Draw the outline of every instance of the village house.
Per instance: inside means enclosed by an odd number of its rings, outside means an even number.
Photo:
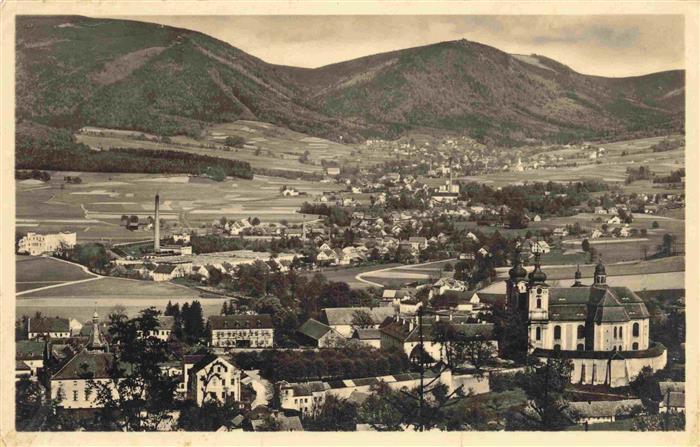
[[[497,351],[498,345],[494,333],[494,325],[490,323],[466,323],[467,317],[451,314],[445,315],[437,315],[423,316],[422,321],[423,343],[425,352],[435,361],[445,361],[444,345],[440,342],[433,339],[432,328],[434,324],[441,321],[449,324],[467,340],[481,340],[492,345],[494,349],[494,355]],[[411,358],[416,358],[420,339],[419,316],[409,317],[396,316],[387,318],[379,327],[381,338],[381,349],[397,348],[402,350]]]
[[[381,349],[381,336],[380,332],[378,328],[356,328],[353,333],[352,340],[356,341],[361,344],[372,348]]]
[[[636,411],[640,411],[643,408],[641,399],[623,399],[612,401],[581,401],[569,402],[567,410],[577,424],[591,424],[613,422],[622,417],[628,417]]]
[[[221,347],[252,348],[272,348],[274,341],[274,328],[271,317],[269,314],[243,315],[226,315],[222,316],[214,315],[208,318],[209,324],[211,329],[210,338],[212,346]]]
[[[351,338],[355,329],[353,321],[357,312],[365,312],[369,314],[372,320],[372,327],[377,327],[388,317],[394,315],[394,309],[390,307],[378,307],[374,308],[364,307],[348,307],[346,308],[326,308],[322,310],[322,321],[346,338]]]
[[[70,329],[69,320],[65,318],[53,317],[55,318],[45,317],[41,317],[39,318],[28,318],[27,323],[27,333],[28,339],[44,338],[55,339],[66,338],[70,337]]]
[[[31,340],[22,340],[15,343],[16,349],[15,359],[16,361],[16,371],[19,369],[24,372],[22,374],[30,378],[37,379],[39,372],[44,366],[44,361],[46,357],[47,343],[43,341]]]
[[[676,382],[664,381],[659,383],[659,389],[662,399],[659,405],[659,413],[674,412],[685,412],[685,382]]]
[[[297,329],[297,332],[302,335],[305,339],[318,348],[336,347],[345,343],[345,337],[334,329],[329,326],[314,319],[310,318]]]
[[[241,375],[242,371],[236,367],[230,359],[224,356],[212,354],[207,354],[200,359],[188,369],[187,380],[187,389],[189,397],[195,401],[199,406],[208,401],[217,401],[222,403],[241,401]]]

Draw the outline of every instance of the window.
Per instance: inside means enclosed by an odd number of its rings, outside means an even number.
[[[639,344],[636,342],[635,341],[632,345],[632,349],[634,350],[638,350],[639,348]]]
[[[537,298],[536,305],[537,309],[540,309],[541,307],[541,299],[539,298]]]
[[[78,392],[77,390],[73,390],[73,402],[78,401]]]
[[[542,293],[542,288],[540,287],[538,287],[536,291],[538,295],[541,295]]]
[[[585,328],[583,325],[579,325],[577,328],[577,338],[580,339],[585,338]]]
[[[561,349],[561,345],[559,344],[555,344],[554,346],[554,350],[556,351],[560,351]]]
[[[618,334],[621,341],[622,341],[623,335],[623,329],[621,326],[618,331]]]
[[[557,325],[557,326],[554,327],[554,339],[556,340],[560,340],[561,338],[561,327]]]
[[[584,345],[580,343],[578,344],[577,345],[577,351],[583,351],[584,349]],[[583,367],[585,368],[585,364]]]
[[[633,325],[633,335],[634,337],[638,337],[639,335],[639,323],[636,323],[636,321]]]
[[[536,329],[536,339],[537,341],[541,340],[541,329],[542,328],[538,327]]]
[[[614,331],[613,338],[617,338],[617,327],[614,327]]]

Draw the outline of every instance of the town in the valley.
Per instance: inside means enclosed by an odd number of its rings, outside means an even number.
[[[395,135],[368,136],[348,127],[327,134],[286,126],[242,100],[235,106],[246,111],[234,120],[222,104],[222,118],[204,123],[198,133],[147,121],[130,126],[116,118],[83,118],[80,126],[58,130],[60,119],[19,121],[17,151],[15,379],[17,431],[597,431],[672,431],[685,429],[685,139],[682,128],[652,128],[651,120],[620,131],[501,140],[467,131],[481,122],[467,121],[465,130],[403,129]],[[108,63],[89,78],[106,90],[143,74],[136,66],[171,51],[155,44],[131,58]],[[225,55],[196,35],[169,44],[221,63]],[[533,79],[549,76],[555,65],[514,54],[511,63]],[[220,103],[242,93],[223,85],[230,80],[224,69],[208,68],[214,84],[221,86]],[[57,44],[23,44],[25,71],[37,77],[35,54]],[[45,23],[70,38],[86,19],[64,18]],[[81,114],[100,109],[100,101],[119,101],[114,95],[84,104]],[[248,73],[259,88],[271,82]],[[659,99],[653,115],[671,106]],[[188,116],[182,127],[197,121]]]

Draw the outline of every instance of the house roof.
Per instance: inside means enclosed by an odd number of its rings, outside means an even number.
[[[328,332],[332,330],[332,328],[314,319],[310,318],[298,328],[298,332],[299,332],[315,340],[319,340]]]
[[[40,318],[30,318],[28,324],[28,332],[33,333],[40,333],[63,332],[70,332],[69,319],[56,317],[54,318],[46,318],[42,317]]]
[[[270,416],[279,423],[279,431],[304,431],[304,429],[299,416],[287,416],[278,414]],[[256,419],[251,421],[251,425],[254,431],[259,431],[261,427],[264,427],[265,419]]]
[[[52,376],[52,380],[63,380],[93,378],[106,378],[110,377],[110,372],[114,359],[113,354],[102,352],[90,352],[86,350],[82,350],[66,363],[57,373]]]
[[[233,329],[272,329],[273,325],[271,317],[269,314],[259,314],[257,315],[237,315],[215,316],[210,316],[208,319],[212,330]]]
[[[39,360],[43,359],[44,349],[45,351],[46,342],[41,341],[29,340],[22,340],[16,342],[16,360]]]
[[[159,264],[153,272],[153,273],[160,274],[171,274],[177,267],[176,265],[170,264]]]
[[[331,326],[338,325],[351,325],[356,311],[364,311],[370,314],[374,323],[377,324],[381,323],[385,318],[394,315],[394,309],[390,307],[378,307],[374,308],[364,307],[348,307],[344,308],[325,308],[323,311],[327,324]]]
[[[642,406],[642,403],[640,399],[622,399],[624,400],[612,401],[595,401],[569,402],[569,409],[575,413],[577,417],[582,418],[609,417],[615,417],[621,413],[628,414],[631,409],[636,406]]]
[[[18,371],[30,371],[31,369],[24,361],[20,360],[16,360],[15,365],[15,370]]]
[[[353,338],[357,338],[361,340],[369,340],[380,339],[381,336],[379,328],[359,328],[354,331]]]
[[[173,330],[174,328],[175,322],[175,318],[172,316],[164,316],[160,315],[162,316],[158,316],[158,320],[159,328],[165,330]]]
[[[235,367],[231,359],[225,356],[210,353],[201,357],[193,366],[190,371],[190,374],[195,374],[202,369],[206,367],[212,363],[218,361],[227,363]]]

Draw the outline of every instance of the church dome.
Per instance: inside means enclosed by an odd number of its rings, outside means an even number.
[[[598,276],[605,276],[606,274],[605,268],[602,262],[603,261],[599,261],[595,268],[595,273],[593,274],[597,277]]]
[[[527,276],[527,272],[519,262],[515,265],[509,270],[509,274],[510,278],[515,280],[520,279],[525,279]]]
[[[542,271],[539,265],[536,265],[535,269],[529,274],[529,276],[530,282],[535,283],[543,283],[547,280],[547,275]]]

